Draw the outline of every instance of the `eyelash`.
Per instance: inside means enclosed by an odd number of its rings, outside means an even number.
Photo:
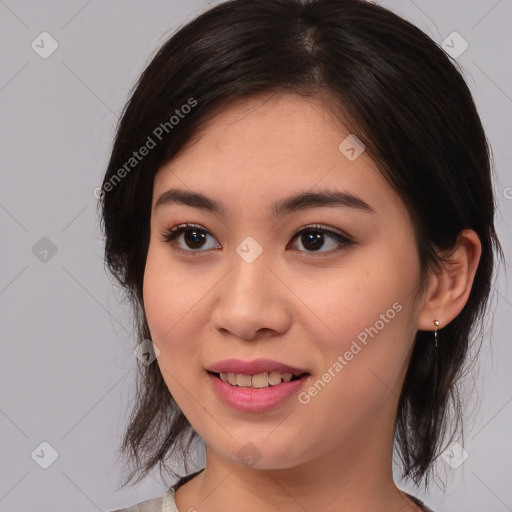
[[[324,226],[316,224],[314,225],[306,226],[294,234],[292,241],[305,232],[310,232],[321,233],[329,236],[333,238],[342,246],[349,246],[354,244],[353,240],[341,234],[328,229]],[[181,234],[185,231],[195,229],[211,235],[207,229],[200,225],[196,224],[187,223],[176,226],[164,233],[161,233],[163,241],[170,244]],[[307,257],[312,258],[325,257],[339,251],[340,247],[338,249],[324,253],[318,253],[311,251],[300,251],[308,255]],[[200,250],[186,250],[178,247],[174,247],[176,251],[192,256],[196,256],[208,251]]]

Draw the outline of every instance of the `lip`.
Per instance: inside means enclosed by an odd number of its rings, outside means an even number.
[[[304,375],[298,379],[263,388],[248,388],[233,386],[224,382],[217,376],[213,373],[207,371],[207,375],[216,393],[225,404],[236,410],[243,412],[264,412],[275,408],[293,395],[299,392],[300,388],[304,386],[309,379],[310,375]]]
[[[298,368],[276,361],[269,359],[261,358],[250,361],[247,361],[240,359],[233,358],[220,361],[211,365],[207,370],[216,373],[231,373],[255,375],[260,373],[269,372],[291,373],[296,376],[306,373],[310,373],[307,370]]]

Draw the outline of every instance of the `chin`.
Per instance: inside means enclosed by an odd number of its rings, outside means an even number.
[[[304,462],[304,454],[295,453],[296,448],[300,441],[298,440],[291,440],[287,443],[282,442],[278,445],[273,444],[266,437],[259,438],[253,436],[251,440],[230,443],[230,451],[226,451],[227,445],[223,443],[220,450],[207,443],[218,455],[235,465],[250,469],[263,470],[275,470],[288,469],[299,465]],[[245,439],[251,439],[248,435]]]

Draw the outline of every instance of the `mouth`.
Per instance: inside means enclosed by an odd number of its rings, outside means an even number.
[[[281,405],[290,404],[290,398],[305,387],[312,374],[305,369],[269,358],[260,358],[249,360],[233,358],[215,362],[206,368],[207,376],[214,392],[221,401],[233,409],[244,412],[264,412],[269,411]]]
[[[297,373],[297,374],[286,372],[284,373],[275,371],[269,372],[264,372],[256,374],[243,374],[227,372],[215,372],[207,370],[207,372],[214,377],[233,387],[259,389],[270,387],[279,386],[280,384],[287,383],[302,379],[308,376],[308,372]]]
[[[281,364],[281,369],[289,371],[280,372],[275,370],[264,372],[258,367],[257,373],[217,372],[215,368],[206,372],[214,392],[221,401],[232,409],[246,413],[261,413],[273,410],[281,405],[290,404],[290,399],[306,386],[311,375],[309,372],[297,371],[289,367],[284,368]],[[291,374],[290,370],[296,372]]]

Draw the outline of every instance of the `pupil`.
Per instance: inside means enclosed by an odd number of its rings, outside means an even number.
[[[302,242],[305,247],[308,248],[307,245],[310,244],[312,245],[311,250],[318,250],[323,244],[323,233],[317,232],[312,232],[308,233],[304,233],[302,237]],[[317,243],[320,242],[322,243]]]
[[[204,232],[197,230],[189,230],[188,233],[192,236],[186,236],[188,242],[190,240],[192,241],[191,248],[200,248],[206,237]]]

